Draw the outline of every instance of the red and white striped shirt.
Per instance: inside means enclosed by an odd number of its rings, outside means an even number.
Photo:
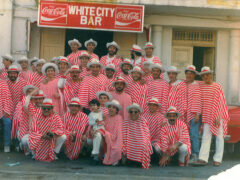
[[[122,76],[120,77],[124,78],[124,80],[128,83],[132,82],[133,80],[132,76],[130,75],[132,74],[125,75],[124,73],[120,73],[119,76]]]
[[[26,71],[22,71],[19,73],[19,77],[23,78],[24,80],[28,81],[28,79],[32,77],[33,72],[30,70]]]
[[[181,117],[179,117],[179,120],[183,120],[181,121],[186,122],[184,118],[184,113],[185,115],[187,107],[186,100],[186,89],[183,81],[179,80],[177,80],[177,81],[171,84],[169,84],[169,93],[168,100],[169,106],[173,106],[177,108],[178,111],[181,115]]]
[[[79,113],[75,116],[72,116],[69,111],[67,113],[63,115],[63,121],[66,137],[67,135],[67,138],[65,142],[65,152],[68,158],[72,160],[78,158],[81,149],[82,143],[82,136],[84,133],[88,124],[89,120],[87,115],[81,112],[77,112]],[[76,137],[75,142],[72,142],[72,139],[71,132],[76,132]]]
[[[103,113],[103,115],[107,115],[108,113],[108,108],[104,106],[100,106],[100,109]]]
[[[188,153],[190,156],[191,152],[191,145],[190,140],[189,133],[187,125],[183,122],[177,119],[174,125],[170,125],[169,123],[166,123],[164,127],[161,130],[161,139],[160,143],[161,151],[168,154],[169,156],[173,156],[178,150],[178,149],[175,151],[171,153],[170,154],[169,150],[172,146],[178,142],[180,142],[186,145],[188,149]]]
[[[156,57],[158,56],[153,56],[150,58],[145,57],[147,56],[142,56],[143,60],[142,63],[146,61],[151,61],[153,63],[157,63],[161,65],[162,65],[162,63],[160,59],[161,58]]]
[[[96,99],[96,93],[99,91],[105,90],[105,86],[108,81],[107,77],[105,75],[101,74],[100,74],[96,77],[92,75],[88,76],[86,76],[83,80],[79,90],[78,95],[79,98],[82,106],[88,108],[89,108],[88,102],[89,103],[92,99]]]
[[[70,64],[72,65],[76,65],[80,66],[81,65],[81,61],[79,57],[84,50],[79,50],[75,52],[73,52],[67,56],[68,59]]]
[[[0,118],[2,118],[4,114],[4,112],[8,114],[9,115],[11,115],[12,109],[12,107],[11,109],[13,103],[12,102],[12,98],[8,85],[5,80],[0,79]]]
[[[116,56],[115,56],[112,58],[111,58],[107,55],[103,56],[102,56],[100,60],[100,62],[103,66],[107,66],[109,64],[114,64],[116,69],[117,69],[116,73],[120,72],[119,71],[119,65],[122,61],[122,59],[120,58],[116,58]]]
[[[220,84],[219,84],[215,82],[213,84],[209,85],[208,85],[201,81],[200,86],[201,91],[202,111],[202,123],[206,123],[210,125],[210,129],[212,133],[216,136],[217,136],[219,131],[219,127],[216,127],[214,123],[216,119],[222,119],[223,131],[223,135],[224,137],[227,133],[227,124],[230,119],[229,118],[226,102],[223,90]]]
[[[23,87],[27,85],[27,83],[24,79],[20,78],[19,78],[15,81],[17,82],[13,82],[8,79],[7,82],[11,95],[12,101],[13,99],[11,107],[12,112],[11,114],[13,117],[13,114],[18,103],[19,102],[21,101],[24,95],[23,88]]]
[[[0,75],[0,78],[4,80],[6,80],[8,76],[7,69],[5,68],[3,69],[2,70],[2,71]]]
[[[80,67],[81,69],[80,77],[82,78],[86,78],[85,77],[90,75],[91,73],[91,71],[85,67]]]
[[[185,123],[189,126],[189,122],[195,117],[197,113],[201,114],[202,108],[201,99],[201,95],[199,83],[196,81],[195,81],[192,83],[187,83],[185,80],[183,85],[186,86],[182,88],[185,88],[186,96],[186,103],[185,107],[187,107],[187,108],[184,119],[185,119]]]
[[[91,57],[89,61],[90,61],[91,63],[92,59],[96,59],[99,60],[99,56],[97,54],[93,53],[92,54],[88,53]]]
[[[141,78],[146,82],[144,83],[148,83],[152,80],[153,80],[152,74],[148,75],[145,75]]]
[[[47,77],[43,75],[39,75],[39,74],[35,72],[36,73],[32,73],[30,77],[29,75],[29,79],[27,80],[27,84],[30,84],[39,88],[40,88],[40,84],[43,80],[47,78]]]
[[[131,120],[126,118],[123,122],[123,154],[126,155],[129,160],[136,161],[142,163],[142,168],[149,168],[150,162],[150,157],[153,152],[152,153],[152,148],[150,134],[147,121],[145,118],[140,116],[136,121]]]
[[[154,80],[154,78],[151,82],[150,80],[148,84],[147,84],[149,92],[150,99],[151,98],[157,98],[159,102],[161,105],[161,113],[165,113],[167,110],[169,106],[168,105],[169,86],[168,82],[162,79],[160,79]]]
[[[48,132],[49,132],[53,133],[57,135],[62,136],[64,133],[64,129],[61,118],[56,114],[52,114],[48,117],[45,117],[41,111],[40,113],[36,114],[33,119],[30,126],[29,137],[29,145],[30,149],[35,151],[36,153],[36,160],[45,161],[53,161],[54,159],[54,150],[55,146],[56,136],[50,140],[46,140],[41,137]]]
[[[155,114],[150,113],[149,109],[148,111],[145,112],[142,116],[147,120],[149,127],[150,134],[151,138],[151,141],[154,147],[157,146],[160,148],[160,143],[159,143],[161,127],[162,122],[167,122],[167,120],[164,116],[164,115],[159,112],[153,113]]]
[[[144,110],[146,110],[146,104],[150,99],[148,86],[146,84],[142,85],[141,86],[140,82],[132,81],[132,82],[128,84],[127,89],[126,87],[125,92],[131,96],[133,103],[136,103],[140,105],[140,107]]]

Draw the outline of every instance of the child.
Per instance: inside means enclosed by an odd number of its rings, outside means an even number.
[[[102,135],[101,135],[100,131],[104,133],[105,127],[104,128],[104,123],[103,112],[98,108],[100,108],[100,104],[98,100],[94,99],[90,101],[89,104],[91,111],[91,112],[89,115],[89,124],[91,127],[92,132],[93,136],[93,148],[92,152],[93,160],[96,162],[94,163],[98,163],[98,157],[101,143],[102,139]]]

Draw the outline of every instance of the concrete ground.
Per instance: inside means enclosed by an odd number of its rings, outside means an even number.
[[[91,159],[87,158],[81,158],[75,161],[71,161],[65,158],[61,158],[60,160],[50,163],[44,162],[40,162],[33,160],[29,157],[25,157],[22,153],[15,152],[7,153],[0,152],[0,180],[11,179],[42,179],[64,179],[81,179],[92,180],[101,179],[108,180],[112,179],[116,180],[121,179],[129,179],[134,180],[151,179],[174,180],[200,180],[209,178],[211,175],[215,175],[234,166],[235,165],[240,163],[240,155],[229,154],[225,155],[223,164],[219,167],[213,167],[211,160],[208,165],[204,167],[184,167],[172,166],[161,168],[156,165],[158,164],[153,164],[149,170],[145,170],[135,166],[121,166],[117,167],[105,166],[95,166],[91,165]],[[10,167],[6,164],[11,163],[15,163],[17,162],[21,163],[19,165]]]

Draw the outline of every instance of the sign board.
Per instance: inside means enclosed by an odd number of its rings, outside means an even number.
[[[38,26],[44,27],[67,28],[83,29],[115,31],[134,32],[143,32],[144,10],[144,6],[140,5],[133,5],[111,4],[88,3],[76,2],[65,2],[45,1],[41,0],[38,10]]]

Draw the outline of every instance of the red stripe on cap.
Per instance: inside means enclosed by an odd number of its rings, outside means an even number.
[[[192,67],[187,68],[189,69],[192,70],[196,70]]]
[[[139,49],[131,48],[131,50],[136,51],[142,51]]]
[[[210,70],[204,70],[201,72],[205,72]]]
[[[70,105],[71,103],[75,103],[80,105],[80,103],[76,101],[71,101]]]
[[[42,105],[48,105],[52,106],[54,104],[50,103],[44,102],[46,103],[42,103]]]
[[[9,69],[9,71],[18,71],[18,69],[16,68],[13,68]]]

